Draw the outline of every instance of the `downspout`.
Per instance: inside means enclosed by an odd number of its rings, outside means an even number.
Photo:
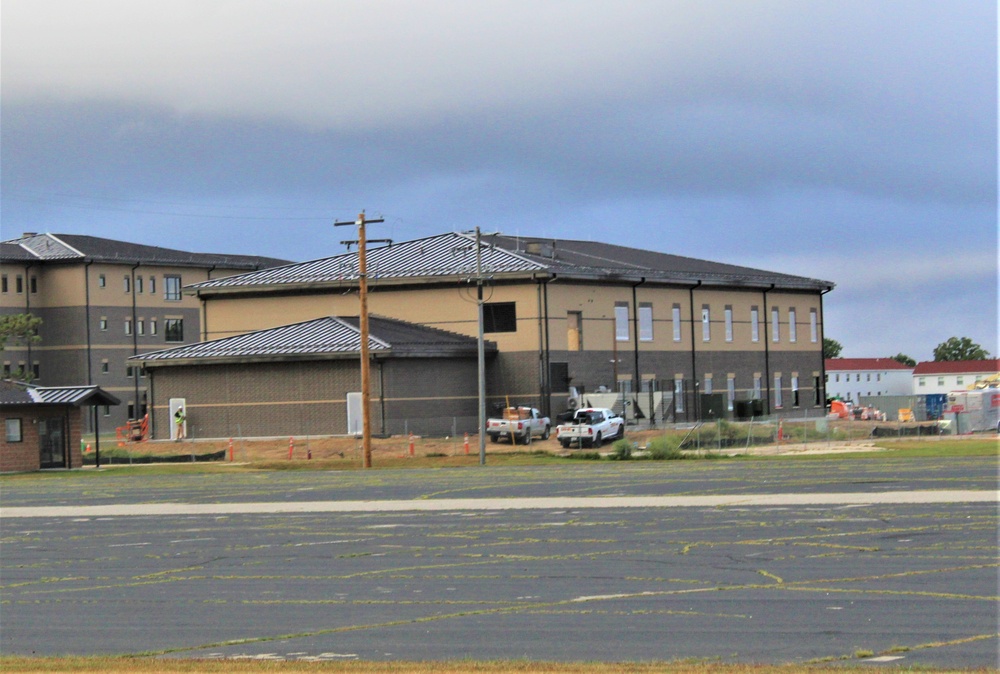
[[[87,260],[84,267],[85,287],[85,321],[87,364],[87,382],[88,386],[93,384],[92,375],[92,349],[91,326],[91,306],[89,286],[89,267],[93,264],[93,260]]]
[[[23,289],[25,294],[25,314],[30,315],[31,311],[30,298],[30,292],[31,288],[30,279],[30,270],[33,264],[27,264],[24,269]],[[30,381],[29,373],[33,373],[32,350],[32,341],[30,338],[26,340],[27,344],[27,353],[25,367],[26,371],[22,374],[26,377],[26,381]]]
[[[769,288],[763,291],[763,322],[764,326],[765,362],[764,384],[765,384],[767,408],[764,413],[769,416],[771,413],[771,395],[772,391],[771,386],[770,359],[770,342],[771,338],[769,332],[770,320],[767,298],[767,294],[776,287],[772,282]]]
[[[549,315],[547,286],[549,279],[539,279],[538,284],[540,361],[542,370],[541,375],[541,397],[540,406],[545,416],[551,416],[551,380],[550,363],[551,359],[550,346]]]
[[[202,330],[202,336],[201,337],[202,341],[208,341],[207,310],[207,304],[206,300],[201,299],[200,292],[196,292],[196,296],[201,300],[199,309],[200,313]],[[211,275],[217,265],[213,265],[207,272],[207,280],[211,280]]]
[[[636,288],[645,283],[646,277],[641,277],[640,281],[632,285],[632,311],[634,327],[633,333],[634,359],[633,394],[638,401],[638,396],[641,385],[639,357],[639,326],[637,296]]]
[[[137,338],[138,334],[136,292],[135,275],[135,270],[142,264],[138,261],[131,268],[130,272],[131,278],[130,285],[130,289],[132,297],[132,328],[133,356],[138,355],[138,342]],[[134,404],[133,411],[134,417],[138,420],[140,408],[139,387],[139,371],[134,369],[133,370]]]
[[[694,315],[694,291],[702,285],[703,281],[699,280],[696,285],[689,287],[689,303],[691,343],[691,363],[693,398],[692,405],[696,422],[700,416],[698,408],[699,402],[697,393],[699,384],[698,384],[696,364],[695,318]]]
[[[382,437],[388,437],[386,421],[386,404],[384,384],[384,361],[380,358],[376,360],[378,366],[379,382],[379,401],[381,413],[381,433]]]
[[[824,307],[823,300],[824,295],[830,292],[834,288],[830,287],[820,293],[819,320],[819,338],[821,350],[821,365],[820,384],[823,388],[822,393],[820,397],[820,401],[825,411],[827,395],[826,386],[825,353],[824,345],[825,335]]]

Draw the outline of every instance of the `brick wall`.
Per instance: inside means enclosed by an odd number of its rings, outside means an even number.
[[[88,408],[55,408],[49,407],[42,409],[33,406],[7,407],[0,414],[4,431],[7,419],[21,419],[22,442],[8,442],[5,432],[0,437],[0,472],[31,471],[40,470],[40,451],[37,421],[42,418],[60,417],[69,421],[66,429],[66,452],[70,468],[78,468],[82,466],[82,453],[80,445],[83,410]]]

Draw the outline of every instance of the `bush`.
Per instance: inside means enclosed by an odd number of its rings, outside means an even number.
[[[623,438],[618,440],[613,443],[610,458],[612,460],[616,460],[623,461],[632,459],[633,444],[632,442]]]
[[[680,439],[673,436],[659,436],[650,440],[646,447],[650,459],[655,460],[673,460],[682,459],[683,455],[679,446]]]

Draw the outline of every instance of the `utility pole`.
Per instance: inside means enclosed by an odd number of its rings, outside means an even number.
[[[358,238],[357,242],[347,241],[341,242],[349,246],[353,243],[357,243],[359,251],[359,290],[360,308],[359,315],[362,403],[363,468],[371,468],[370,372],[369,339],[369,331],[367,299],[366,240],[365,223],[382,223],[384,219],[367,219],[363,210],[355,221],[334,222],[334,226],[356,225],[358,229]]]

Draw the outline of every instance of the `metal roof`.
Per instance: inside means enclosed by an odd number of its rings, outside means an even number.
[[[200,362],[207,360],[287,360],[291,357],[309,357],[322,358],[352,356],[359,353],[361,344],[358,318],[331,316],[214,340],[133,356],[128,360],[143,361],[147,366],[178,364],[196,359]],[[391,353],[396,356],[447,356],[475,354],[477,346],[475,338],[379,316],[369,316],[369,349],[372,355]],[[495,351],[495,345],[489,342],[489,348]]]
[[[131,243],[90,236],[67,234],[42,234],[28,233],[19,238],[5,241],[0,246],[0,260],[7,262],[39,261],[44,262],[89,261],[126,264],[142,263],[210,268],[214,267],[253,270],[287,264],[286,260],[258,256],[197,253]]]
[[[10,380],[1,380],[0,385],[0,405],[8,406],[19,405],[70,405],[74,406],[117,405],[121,402],[118,398],[96,386],[79,386],[43,387]]]
[[[381,278],[419,278],[475,275],[477,267],[474,239],[467,234],[449,233],[440,235],[377,247],[369,247],[366,256],[366,271],[370,282],[376,282]],[[221,288],[317,284],[318,283],[356,282],[359,277],[358,252],[349,252],[340,255],[194,284],[190,288],[201,290]],[[545,271],[544,265],[500,248],[483,247],[481,261],[483,272],[491,274],[521,272]]]
[[[598,242],[530,238],[493,235],[482,238],[481,261],[483,273],[495,280],[501,277],[544,276],[604,282],[654,282],[678,284],[698,283],[713,286],[794,289],[814,291],[831,290],[835,284],[826,281]],[[450,233],[369,249],[366,258],[369,283],[376,284],[380,281],[404,282],[411,279],[431,283],[448,279],[470,278],[476,274],[477,264],[474,237],[464,233]],[[358,283],[358,253],[350,252],[331,257],[212,280],[187,286],[200,294],[254,289],[275,291]]]

